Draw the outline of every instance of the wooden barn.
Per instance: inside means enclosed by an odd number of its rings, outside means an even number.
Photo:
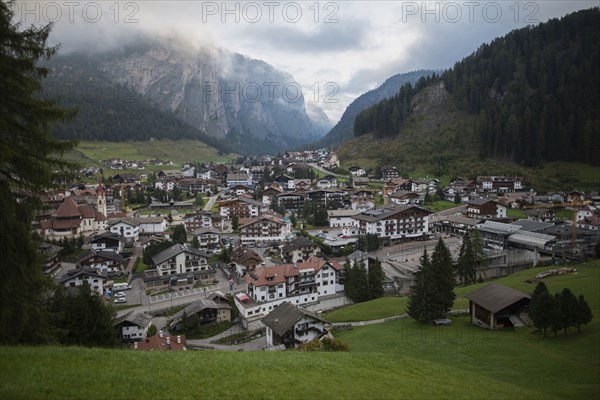
[[[491,283],[470,293],[465,296],[469,301],[469,307],[472,323],[493,330],[523,326],[529,325],[530,321],[528,315],[528,311],[531,298],[530,295],[496,283]]]

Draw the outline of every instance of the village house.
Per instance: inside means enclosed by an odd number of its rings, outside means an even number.
[[[184,223],[186,231],[190,233],[203,228],[212,228],[218,226],[222,219],[219,214],[207,211],[200,212],[185,214],[184,219]]]
[[[161,179],[162,180],[158,180],[154,183],[154,187],[157,189],[165,191],[170,192],[173,190],[176,185],[175,181],[173,180]]]
[[[242,197],[232,199],[219,201],[218,204],[219,213],[221,217],[230,219],[234,216],[241,218],[245,218],[258,217],[260,211],[263,206],[261,202]]]
[[[200,250],[190,247],[185,244],[176,244],[152,257],[152,261],[160,276],[182,274],[193,272],[203,272],[212,274],[214,276],[215,271],[208,265],[208,254]]]
[[[295,263],[304,261],[308,260],[311,256],[317,256],[321,250],[318,244],[307,238],[303,236],[299,236],[284,246],[281,251],[284,260],[289,263]]]
[[[524,210],[524,212],[527,216],[528,221],[529,220],[543,222],[555,222],[555,214],[554,210],[550,209],[542,208],[535,208],[533,209]]]
[[[254,194],[254,189],[248,186],[242,185],[236,185],[229,188],[229,192],[233,195],[237,197],[244,196],[248,196],[252,197]]]
[[[329,222],[329,226],[333,228],[357,226],[356,221],[354,218],[357,215],[361,213],[361,211],[356,209],[350,209],[352,210],[344,209],[337,210],[328,210],[327,213]]]
[[[488,219],[501,219],[507,217],[507,207],[494,200],[490,199],[474,199],[467,202],[467,207],[466,211],[467,217],[471,218]]]
[[[144,340],[134,342],[130,347],[132,349],[138,351],[187,351],[187,341],[185,335],[172,335],[165,334],[162,331]]]
[[[325,326],[327,322],[314,313],[307,310],[301,309],[287,302],[282,302],[268,315],[261,320],[266,327],[267,347],[271,347],[279,345],[283,345],[287,348],[293,348],[302,343],[306,343],[319,338],[327,333]]]
[[[90,241],[90,246],[93,251],[110,251],[114,252],[119,253],[123,250],[123,244],[124,240],[120,235],[110,232],[106,232],[99,235],[94,236]]]
[[[306,197],[306,193],[292,192],[286,192],[280,194],[276,196],[277,204],[282,207],[287,211],[297,211],[303,207]]]
[[[408,192],[404,190],[397,190],[397,191],[389,195],[389,202],[395,204],[400,205],[417,204],[421,204],[424,199],[419,193],[415,192]]]
[[[353,210],[365,211],[372,208],[375,208],[376,204],[375,203],[375,197],[372,191],[366,190],[360,190],[353,192],[350,196],[350,203]]]
[[[60,277],[59,284],[63,285],[66,288],[75,288],[81,286],[85,283],[89,286],[91,290],[102,296],[104,293],[104,286],[107,274],[106,271],[99,272],[93,268],[85,267],[71,270]]]
[[[340,207],[343,205],[344,201],[345,192],[340,190],[328,190],[322,189],[320,190],[316,190],[310,191],[306,193],[308,199],[318,205],[325,207]]]
[[[306,261],[293,264],[285,264],[268,267],[257,267],[254,271],[246,273],[247,294],[258,303],[262,303],[285,299],[296,304],[304,304],[317,301],[320,296],[332,295],[344,290],[343,266],[335,261],[329,261],[313,256]]]
[[[478,176],[476,181],[479,186],[485,192],[495,192],[500,193],[517,192],[523,189],[523,177],[491,176]]]
[[[283,219],[269,214],[265,214],[259,217],[240,221],[239,234],[242,245],[247,245],[279,241],[284,241],[291,231],[291,224],[287,218]]]
[[[369,184],[370,180],[368,177],[355,176],[357,177],[352,177],[352,187],[356,189],[367,188]]]
[[[262,202],[264,207],[269,207],[271,204],[274,198],[280,194],[283,193],[283,189],[277,184],[271,184],[267,186],[266,186],[264,190],[262,191],[261,196]]]
[[[152,321],[152,315],[146,313],[133,310],[117,318],[113,321],[113,325],[120,333],[121,340],[124,342],[130,342],[138,340],[145,340],[147,336],[147,333]]]
[[[322,189],[332,189],[337,187],[337,179],[332,175],[325,175],[327,176],[321,178],[317,180],[316,184],[317,188]]]
[[[295,179],[294,182],[294,190],[299,191],[306,191],[310,190],[311,186],[311,180],[309,179]]]
[[[400,175],[398,171],[395,167],[386,167],[381,169],[381,179],[385,181],[400,177]]]
[[[198,239],[200,249],[211,249],[220,248],[220,232],[213,228],[201,228],[195,231],[194,230],[194,234]]]
[[[235,249],[233,251],[230,258],[230,266],[239,276],[243,276],[249,271],[254,271],[257,266],[263,264],[263,259],[253,250],[243,246]]]
[[[53,277],[58,273],[62,265],[59,257],[60,253],[64,248],[50,243],[41,242],[39,246],[40,253],[43,259],[42,262],[42,268],[45,275]]]
[[[417,186],[417,187],[416,191],[420,193],[435,193],[437,190],[439,186],[439,180],[434,178],[435,179],[424,179],[416,180],[415,182]]]
[[[528,325],[530,320],[528,314],[529,306],[531,299],[530,295],[496,283],[491,283],[464,296],[469,300],[469,307],[472,323],[479,326],[493,330],[524,326]]]
[[[137,220],[130,218],[119,218],[117,219],[110,219],[108,223],[108,228],[111,233],[119,235],[124,239],[127,244],[132,244],[139,239],[140,229]]]
[[[101,250],[95,250],[97,251],[92,251],[81,254],[76,265],[78,268],[83,267],[96,269],[100,272],[110,274],[121,272],[124,266],[124,259],[122,255],[113,251]]]
[[[156,176],[160,179],[166,179],[173,180],[182,178],[184,176],[182,172],[179,170],[161,170]]]
[[[249,187],[254,187],[253,179],[253,175],[248,173],[244,173],[240,172],[241,173],[231,173],[227,174],[226,182],[227,188],[231,188],[238,185],[241,185]]]
[[[367,173],[366,169],[356,165],[354,165],[350,167],[349,166],[348,170],[353,177],[362,177],[367,175]]]
[[[220,323],[221,322],[231,321],[231,306],[227,303],[220,302],[218,303],[212,300],[206,299],[199,299],[190,304],[178,312],[173,316],[169,326],[176,331],[182,331],[184,327],[185,322],[184,318],[193,318],[197,320],[202,324]]]
[[[294,179],[288,175],[282,174],[275,177],[274,182],[275,182],[281,186],[284,190],[294,190],[295,188],[294,183]]]
[[[403,205],[365,211],[355,216],[356,224],[358,226],[360,235],[375,234],[382,240],[392,242],[404,239],[413,238],[426,238],[429,234],[429,227],[428,223],[431,212],[425,209],[415,206],[407,205]]]

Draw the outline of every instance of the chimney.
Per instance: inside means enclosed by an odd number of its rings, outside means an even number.
[[[179,334],[177,337],[177,343],[180,344],[181,342],[181,337]]]
[[[171,337],[169,336],[167,336],[166,339],[166,343],[169,347],[170,343],[171,345],[170,341]]]

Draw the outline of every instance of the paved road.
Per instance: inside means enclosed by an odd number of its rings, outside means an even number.
[[[341,178],[347,179],[348,177],[347,175],[337,174],[327,170],[313,163],[309,163],[309,165],[313,168],[317,169],[317,170],[326,174],[328,174]]]
[[[210,211],[214,204],[217,200],[221,194],[222,194],[227,190],[222,190],[222,191],[210,197],[209,198],[203,209],[205,211]]]

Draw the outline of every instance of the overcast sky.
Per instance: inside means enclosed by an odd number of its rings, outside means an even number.
[[[200,45],[218,46],[267,62],[291,74],[303,87],[306,101],[316,101],[335,124],[347,105],[359,95],[378,86],[391,75],[418,69],[444,69],[473,52],[481,44],[517,28],[559,17],[576,10],[598,6],[599,1],[444,1],[434,2],[368,1],[255,1],[226,2],[145,0],[141,1],[74,1],[70,3],[61,1],[54,2],[17,1],[16,18],[28,25],[34,22],[56,21],[50,41],[61,43],[63,52],[85,49],[102,50],[125,43],[138,33],[165,34],[177,33]]]

